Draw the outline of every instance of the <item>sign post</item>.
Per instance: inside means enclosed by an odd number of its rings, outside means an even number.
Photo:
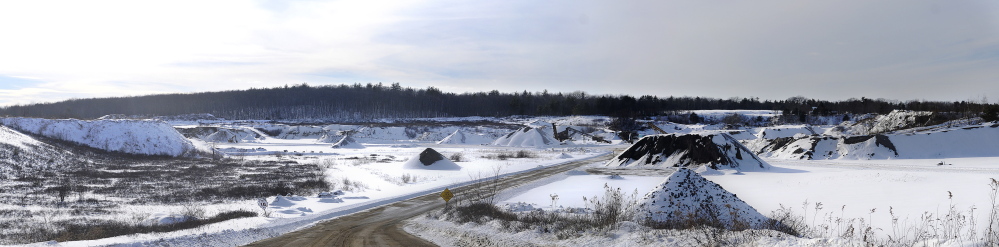
[[[445,200],[445,209],[446,207],[447,209],[449,200],[454,196],[451,191],[447,188],[445,188],[445,190],[440,194],[441,198]]]
[[[262,210],[265,217],[268,215],[266,209],[268,207],[268,203],[266,199],[264,198],[258,198],[258,205]]]

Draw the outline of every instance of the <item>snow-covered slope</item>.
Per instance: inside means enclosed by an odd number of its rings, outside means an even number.
[[[862,135],[887,134],[893,131],[900,130],[910,129],[928,125],[933,122],[933,112],[898,110],[894,110],[888,114],[883,115],[869,114],[855,116],[854,121],[850,121],[842,122],[837,130],[842,135]]]
[[[39,141],[31,137],[4,126],[0,126],[0,178],[5,178],[10,179],[45,171],[62,168],[66,165],[70,152],[61,150],[50,145]]]
[[[365,143],[393,143],[402,140],[412,140],[420,134],[414,131],[407,133],[407,128],[403,127],[361,127],[353,137],[359,141]]]
[[[337,141],[330,146],[333,148],[339,148],[358,149],[362,149],[366,147],[359,143],[353,138],[349,135],[344,135]]]
[[[796,135],[813,135],[817,134],[813,127],[808,125],[782,125],[784,126],[779,126],[760,128],[755,136],[762,139],[773,139],[780,138],[793,137]]]
[[[834,136],[820,136],[779,138],[770,140],[754,140],[747,141],[743,143],[761,157],[784,159],[808,159],[813,160],[836,159],[864,160],[879,159],[914,159],[980,157],[999,157],[999,124],[981,124],[948,128],[935,128],[927,131],[907,132],[900,134],[853,136],[840,137]]]
[[[559,144],[554,137],[551,127],[542,127],[537,128],[531,127],[524,127],[499,138],[492,142],[492,145],[500,146],[519,147],[545,147]]]
[[[262,135],[255,130],[247,128],[218,128],[218,131],[215,132],[204,137],[203,140],[210,142],[225,142],[230,143],[253,142],[266,138],[264,135]]]
[[[984,157],[999,157],[999,124],[983,124],[970,126],[906,134],[887,135],[898,150],[899,158],[913,159],[932,158]]]
[[[796,138],[792,137],[778,138],[769,140],[763,139],[754,140],[746,142],[746,146],[755,152],[760,157],[787,159],[821,160],[836,159],[862,160],[877,159],[890,159],[899,157],[899,153],[889,137],[882,135],[870,136],[839,137],[827,136],[812,136]]]
[[[929,120],[929,118],[933,112],[897,110],[894,110],[888,114],[879,116],[875,118],[871,127],[868,133],[883,133],[895,130],[909,128],[923,124]]]
[[[345,136],[349,135],[353,131],[338,131],[330,130],[332,131],[328,131],[316,140],[317,143],[336,143],[342,140]]]
[[[675,167],[690,167],[702,165],[707,165],[715,169],[730,168],[740,170],[753,170],[768,169],[770,165],[759,159],[756,155],[733,138],[727,134],[720,133],[716,134],[672,134],[647,136],[641,139],[613,159],[607,162],[606,166],[613,167],[629,167],[652,168]]]
[[[166,122],[158,121],[130,120],[101,120],[87,121],[71,119],[63,120],[55,120],[31,118],[3,118],[0,123],[15,129],[56,139],[78,143],[87,146],[103,150],[133,154],[180,156],[194,150],[194,145]]]
[[[477,145],[482,144],[487,144],[493,141],[493,138],[485,135],[479,134],[467,133],[461,129],[455,131],[441,140],[436,143],[439,144],[473,144]]]
[[[680,168],[665,179],[665,181],[650,192],[640,201],[639,206],[641,213],[637,214],[638,221],[647,220],[680,224],[688,220],[695,220],[699,219],[712,221],[728,229],[760,228],[769,220],[751,206],[717,184],[702,177],[690,169]]]

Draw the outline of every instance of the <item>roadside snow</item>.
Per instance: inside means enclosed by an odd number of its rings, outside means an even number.
[[[547,151],[538,150],[538,158],[500,161],[480,158],[484,152],[507,152],[503,149],[468,150],[451,148],[438,148],[445,152],[463,151],[472,162],[460,162],[461,170],[411,170],[403,169],[405,161],[388,159],[387,163],[357,163],[365,159],[334,159],[328,167],[327,176],[334,180],[350,179],[363,187],[339,196],[325,197],[302,195],[266,198],[270,217],[241,218],[204,226],[198,228],[164,233],[139,234],[102,239],[61,243],[55,242],[34,243],[26,246],[222,246],[238,246],[314,225],[318,222],[431,193],[438,193],[445,188],[461,186],[491,178],[496,169],[504,176],[595,157],[606,153],[581,150],[572,153],[576,159],[558,159],[554,158],[567,150]],[[386,157],[400,155],[418,154],[419,148],[395,148],[382,146],[368,149],[352,149],[338,155],[340,157]],[[268,139],[264,142],[279,143],[298,143],[280,148],[324,147],[327,145],[314,143],[309,140],[292,140]],[[227,207],[259,211],[256,200],[247,200],[231,204]],[[173,220],[168,212],[151,211],[158,214],[149,221]],[[227,143],[228,148],[246,147],[262,143]],[[415,180],[406,184],[399,179],[403,175],[410,176]],[[269,159],[273,157],[249,156],[249,158]],[[301,156],[306,159],[311,156]]]

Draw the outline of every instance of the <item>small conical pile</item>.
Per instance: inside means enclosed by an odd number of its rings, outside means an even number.
[[[669,176],[663,183],[647,194],[639,203],[639,209],[643,210],[638,215],[638,221],[647,220],[669,224],[685,225],[690,224],[705,224],[732,229],[758,228],[769,220],[751,206],[717,184],[702,177],[692,170],[681,168]]]
[[[408,169],[444,170],[460,170],[461,166],[448,159],[443,155],[431,148],[428,148],[419,154],[409,159],[403,166],[403,168]]]

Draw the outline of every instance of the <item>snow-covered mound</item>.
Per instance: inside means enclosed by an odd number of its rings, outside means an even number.
[[[362,142],[367,143],[394,143],[401,140],[411,140],[416,138],[424,132],[413,129],[409,129],[405,127],[361,127],[353,137]]]
[[[730,168],[744,171],[767,169],[771,166],[760,159],[752,152],[726,133],[717,134],[673,134],[645,136],[615,158],[607,162],[606,166],[613,167],[629,167],[652,168],[677,167],[692,167],[702,165],[707,165],[714,169]]]
[[[352,131],[332,131],[332,130],[325,133],[319,138],[315,141],[318,143],[336,143],[342,140],[345,136],[350,135]]]
[[[461,166],[448,159],[432,148],[427,148],[418,155],[411,158],[403,164],[403,169],[414,169],[437,170],[460,170]]]
[[[805,125],[785,125],[783,126],[779,126],[760,128],[756,135],[758,138],[765,139],[773,139],[780,138],[793,137],[796,135],[803,135],[807,136],[819,134],[811,126]]]
[[[874,118],[873,125],[867,133],[886,133],[894,130],[910,128],[912,127],[925,125],[930,119],[932,112],[920,111],[894,110],[888,114],[879,116]]]
[[[640,213],[636,215],[638,221],[647,220],[679,224],[699,220],[706,220],[719,226],[729,229],[759,228],[765,225],[769,219],[761,214],[751,206],[717,184],[706,179],[690,169],[680,168],[665,179],[663,183],[645,195],[639,204]]]
[[[541,127],[537,128],[531,127],[524,127],[499,138],[492,142],[492,145],[500,146],[519,147],[545,147],[558,144],[554,137],[554,134],[550,126],[548,127]]]
[[[785,159],[809,159],[813,160],[836,159],[862,160],[879,159],[918,159],[941,158],[984,157],[999,157],[999,124],[980,124],[948,128],[934,128],[928,131],[907,132],[903,134],[872,135],[839,137],[835,136],[816,136],[793,138],[780,138],[769,140],[756,140],[746,141],[745,145],[762,157]]]
[[[180,133],[186,138],[199,139],[203,139],[207,136],[215,133],[219,131],[220,127],[198,126],[175,126],[175,129]]]
[[[71,119],[63,120],[55,120],[31,118],[5,118],[0,121],[4,125],[18,130],[61,140],[68,141],[103,150],[134,154],[180,156],[196,149],[192,143],[166,122],[142,120],[101,120],[87,121]]]
[[[244,142],[255,142],[262,139],[265,139],[266,137],[252,129],[244,128],[218,128],[217,131],[204,137],[203,140],[209,142],[241,143]]]
[[[877,159],[890,159],[899,157],[899,153],[889,136],[879,135],[869,136],[838,137],[830,136],[815,136],[801,137],[796,139],[792,137],[779,138],[768,140],[762,139],[750,141],[746,143],[758,156],[762,157],[784,159],[823,160],[836,159],[860,160]]]
[[[584,143],[589,144],[611,144],[612,140],[616,138],[616,134],[609,138],[605,131],[590,127],[572,126],[555,126],[555,133],[553,136],[556,141],[564,142],[568,141],[573,143],[580,144]]]
[[[938,124],[946,120],[946,117],[936,116],[933,112],[920,111],[894,110],[888,114],[883,115],[869,114],[855,116],[853,121],[842,122],[835,131],[835,133],[826,133],[847,136],[863,135],[886,134],[891,134],[893,131],[918,129],[920,127]]]
[[[349,135],[344,135],[340,140],[331,145],[331,147],[336,148],[361,149],[365,148],[366,147],[359,143]]]
[[[441,140],[436,143],[439,144],[476,144],[474,145],[483,144],[487,144],[494,140],[490,137],[485,135],[467,133],[464,131],[459,129],[455,131]]]
[[[0,126],[0,178],[10,179],[29,175],[37,173],[65,167],[71,154],[70,152],[61,150],[50,145],[37,140],[31,137],[4,126]]]

